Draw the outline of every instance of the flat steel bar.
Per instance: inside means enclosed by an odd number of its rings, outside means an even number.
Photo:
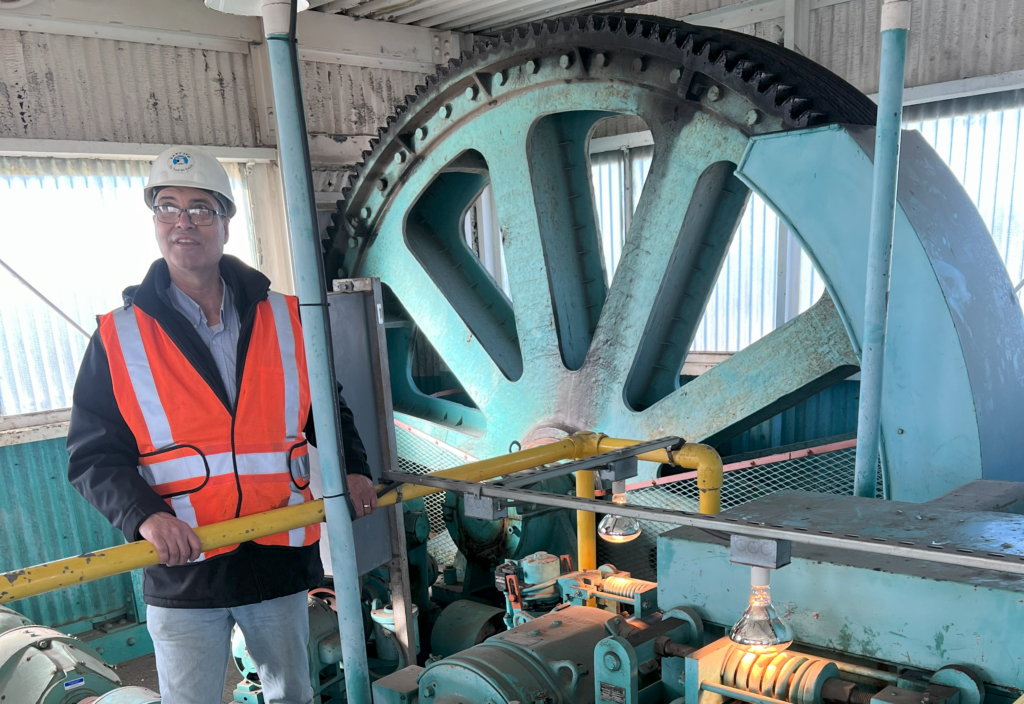
[[[761,538],[790,541],[799,544],[912,559],[1024,575],[1024,556],[975,550],[956,546],[927,544],[858,534],[837,534],[833,531],[816,530],[779,524],[766,524],[721,514],[702,514],[626,504],[612,505],[605,501],[558,495],[523,489],[513,489],[487,484],[440,478],[429,475],[415,475],[393,472],[384,472],[385,479],[475,495],[605,514],[610,513],[632,518]]]

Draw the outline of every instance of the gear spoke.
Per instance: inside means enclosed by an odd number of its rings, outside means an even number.
[[[702,302],[689,323],[695,331],[708,294],[714,285],[717,272],[727,251],[728,242],[714,250],[712,261],[694,263],[690,270],[679,273],[683,280],[664,281],[667,272],[677,273],[669,263],[680,237],[699,237],[704,234],[682,229],[702,173],[717,162],[739,162],[746,144],[744,135],[702,114],[698,114],[689,120],[653,128],[656,152],[598,327],[592,352],[593,362],[606,382],[623,384],[641,346],[660,290],[665,287],[685,292]],[[702,265],[706,269],[715,269],[710,276],[696,268]],[[678,367],[667,372],[678,374]],[[690,286],[698,279],[700,286]]]
[[[501,228],[517,330],[530,331],[520,341],[525,373],[542,361],[560,364],[551,293],[531,179],[524,135],[529,134],[529,123],[512,126],[482,150],[487,161]]]
[[[419,328],[424,332],[441,357],[474,400],[488,398],[501,386],[510,383],[481,344],[412,254],[398,238],[389,238],[387,245],[383,242],[369,252],[364,267],[365,276],[377,276],[392,289]]]
[[[688,440],[717,445],[859,371],[859,363],[841,319],[830,297],[826,294],[812,308],[692,381],[639,415],[638,426],[648,433],[670,432],[685,436]]]

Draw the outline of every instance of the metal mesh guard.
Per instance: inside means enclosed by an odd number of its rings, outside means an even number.
[[[721,506],[725,510],[780,491],[788,490],[853,495],[856,447],[845,448],[744,468],[731,469],[724,474]],[[640,521],[644,531],[638,539],[626,545],[614,545],[598,540],[598,564],[610,563],[640,579],[654,581],[657,577],[656,543],[658,535],[675,526],[649,521]],[[399,471],[417,474],[425,474],[465,464],[467,459],[424,435],[396,423],[396,435]],[[629,491],[629,500],[632,504],[695,512],[699,510],[698,491],[695,478],[664,485]],[[431,529],[428,551],[440,565],[453,564],[458,550],[448,533],[443,516],[444,493],[436,493],[425,498]],[[882,479],[879,471],[876,495],[882,496]]]

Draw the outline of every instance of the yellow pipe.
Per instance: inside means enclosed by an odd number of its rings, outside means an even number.
[[[148,541],[138,541],[108,549],[5,573],[0,578],[0,604],[157,564],[158,558],[155,548]],[[196,530],[205,551],[240,543],[324,521],[323,500],[318,500],[201,527]]]
[[[697,484],[699,492],[699,509],[701,514],[718,514],[721,509],[721,490],[723,482],[723,466],[721,458],[715,449],[707,445],[687,443],[680,449],[669,454],[668,450],[657,450],[639,455],[637,459],[654,462],[675,464],[680,467],[697,471]],[[611,438],[604,436],[599,439],[598,451],[603,452],[639,444],[639,441]]]
[[[599,440],[604,437],[594,433],[582,432],[567,437],[561,441],[464,465],[446,470],[435,472],[431,476],[475,482],[482,481],[562,460],[581,459],[598,453]],[[404,484],[402,488],[402,500],[408,500],[444,491],[433,487]],[[398,491],[395,489],[379,497],[378,505],[387,506],[397,502]]]
[[[0,576],[0,604],[158,564],[156,549],[148,541],[138,541],[96,552],[8,572]],[[325,520],[322,499],[201,527],[196,530],[205,551],[239,543],[314,524]],[[437,472],[436,476],[469,481],[480,481],[564,459],[582,458],[596,453],[599,436],[592,433],[579,433],[560,442]],[[442,490],[416,485],[403,485],[403,499],[417,498]],[[391,491],[379,499],[379,505],[386,506],[396,504],[397,492]]]
[[[594,512],[586,511],[577,511],[578,558],[579,563],[577,568],[581,570],[593,570],[597,569],[596,546],[596,517]],[[593,471],[583,470],[576,472],[576,497],[591,499],[595,498],[595,480]]]
[[[138,541],[96,552],[8,572],[0,576],[0,604],[158,564],[156,549],[146,541]],[[558,442],[437,472],[435,476],[468,481],[481,481],[561,460],[580,459],[613,449],[635,445],[638,441],[614,439],[598,434],[582,431]],[[324,521],[323,501],[318,500],[201,527],[196,530],[205,551],[252,540]],[[701,445],[686,445],[671,458],[677,465],[698,471],[702,513],[713,513],[719,510],[719,492],[722,481],[721,460],[712,448]],[[580,568],[596,569],[596,537],[594,513],[578,512],[580,535],[589,535],[589,568],[584,565],[584,538],[580,539]],[[418,498],[443,490],[417,485],[403,485],[402,499]],[[640,455],[640,459],[658,462],[669,462],[666,451],[657,451]],[[589,492],[579,490],[581,478],[577,478],[578,495],[593,497],[593,471],[576,473],[589,476]],[[388,506],[397,502],[398,492],[393,490],[379,498],[379,506]],[[582,527],[586,520],[579,514],[589,515],[589,528]]]

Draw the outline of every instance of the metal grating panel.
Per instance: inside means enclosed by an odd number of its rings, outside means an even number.
[[[722,509],[726,510],[774,493],[787,490],[806,491],[852,496],[855,470],[855,446],[752,467],[734,469],[725,472],[722,491]],[[657,580],[657,565],[656,548],[658,535],[676,526],[648,521],[642,521],[642,535],[627,545],[614,545],[598,540],[598,564],[609,562],[619,569],[631,572],[634,577],[653,581]],[[628,492],[629,502],[640,505],[695,512],[699,510],[699,496],[695,478],[656,487],[650,487]],[[882,476],[879,470],[876,488],[878,497],[883,495]]]
[[[67,479],[67,458],[64,438],[0,448],[0,484],[6,489],[0,493],[0,572],[38,564],[57,558],[75,555],[124,543],[123,535],[73,489]],[[132,602],[132,581],[129,573],[14,602],[10,606],[39,624],[57,627],[77,621],[115,612]]]
[[[0,137],[150,143],[183,143],[223,146],[253,146],[257,143],[250,59],[245,54],[0,29]]]
[[[396,422],[395,432],[398,457],[398,471],[416,474],[428,474],[441,470],[459,466],[468,462],[465,458],[448,450],[442,445],[431,440],[424,435],[413,431]],[[441,565],[454,564],[458,549],[448,533],[443,514],[445,493],[441,492],[424,497],[430,524],[430,538],[428,542],[428,552]]]

